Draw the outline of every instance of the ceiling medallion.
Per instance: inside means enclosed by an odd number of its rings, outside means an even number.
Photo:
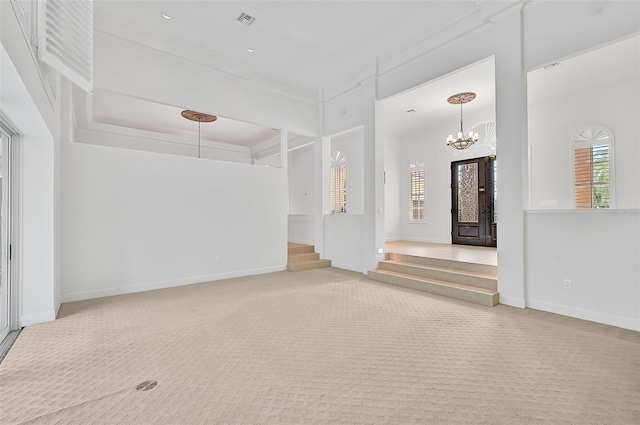
[[[217,120],[217,116],[190,110],[185,110],[181,112],[182,117],[192,121],[198,121],[198,158],[202,157],[201,156],[201,135],[200,126],[202,122],[212,122]]]
[[[204,113],[194,111],[190,110],[185,110],[180,113],[183,117],[192,121],[203,122],[212,122],[217,120],[216,116]]]
[[[463,92],[451,96],[447,99],[448,103],[456,105],[459,104],[461,109],[460,130],[457,135],[457,138],[454,139],[452,133],[446,138],[447,145],[460,150],[468,148],[478,140],[478,133],[469,132],[468,137],[466,137],[463,128],[463,122],[462,105],[466,103],[470,102],[476,98],[476,93],[470,92]]]

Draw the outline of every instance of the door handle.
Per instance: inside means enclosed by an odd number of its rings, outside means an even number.
[[[485,192],[485,188],[484,187],[480,187],[479,190],[479,192]]]

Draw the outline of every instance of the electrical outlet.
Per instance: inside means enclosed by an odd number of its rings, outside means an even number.
[[[215,261],[216,263],[220,263],[221,262],[221,258],[217,256],[216,258],[215,256]]]
[[[382,248],[377,248],[377,252],[378,254],[382,254],[384,253],[384,249]]]
[[[566,289],[571,289],[572,287],[572,281],[569,279],[564,279],[563,283],[563,287]]]

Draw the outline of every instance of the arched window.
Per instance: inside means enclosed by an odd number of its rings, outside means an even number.
[[[347,176],[346,159],[343,153],[337,150],[331,159],[330,186],[331,210],[331,214],[339,214],[347,212]]]
[[[410,195],[409,216],[409,222],[420,222],[424,221],[425,193],[425,169],[424,162],[419,160],[411,162],[409,166]]]
[[[613,148],[614,136],[610,129],[602,126],[593,126],[581,130],[573,140],[573,172],[575,209],[614,208],[613,163]]]

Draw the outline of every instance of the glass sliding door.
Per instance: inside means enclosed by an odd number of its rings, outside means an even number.
[[[10,256],[10,223],[9,219],[10,207],[10,155],[9,151],[10,147],[10,135],[0,127],[1,142],[0,151],[0,344],[11,330],[11,313]]]

